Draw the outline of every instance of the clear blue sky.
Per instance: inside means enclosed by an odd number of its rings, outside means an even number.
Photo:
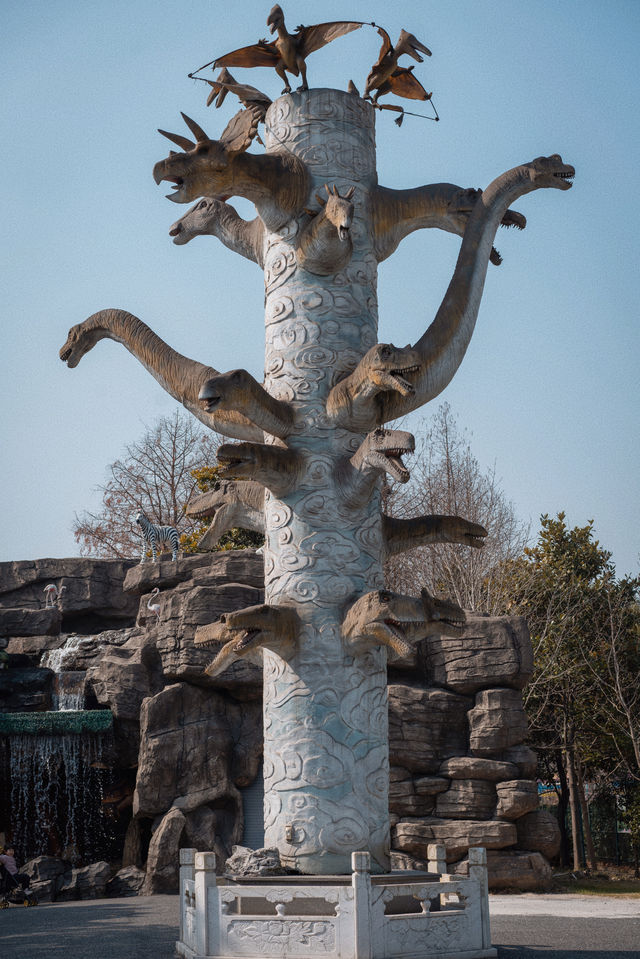
[[[176,405],[128,352],[105,340],[71,372],[57,358],[69,327],[101,308],[116,306],[135,312],[177,350],[222,370],[243,366],[261,378],[263,358],[262,276],[258,268],[205,237],[179,248],[168,239],[168,226],[187,209],[168,202],[151,177],[152,164],[168,152],[157,127],[181,132],[180,109],[194,117],[215,137],[235,108],[230,96],[221,112],[205,109],[205,88],[186,75],[211,58],[264,36],[271,1],[127,0],[24,0],[3,9],[3,259],[1,309],[2,442],[3,446],[1,560],[77,555],[71,531],[74,512],[99,505],[95,487],[105,479],[105,468],[158,417]],[[390,115],[378,117],[378,169],[381,184],[398,188],[443,180],[482,187],[504,170],[539,155],[558,152],[578,170],[571,192],[542,191],[523,198],[517,206],[529,219],[525,233],[502,231],[496,244],[505,258],[501,268],[490,267],[476,331],[458,374],[443,395],[472,434],[473,450],[484,466],[494,465],[520,516],[536,525],[540,514],[566,510],[571,525],[595,519],[596,533],[622,573],[638,571],[639,536],[638,475],[638,55],[640,4],[635,0],[537,0],[449,0],[445,3],[328,0],[283,4],[289,26],[334,19],[372,19],[386,26],[394,41],[401,27],[411,31],[434,52],[415,72],[434,96],[442,123],[407,119],[399,131]],[[460,241],[446,233],[423,231],[407,239],[379,272],[380,341],[414,342],[433,318],[453,270]],[[376,32],[362,29],[314,54],[309,61],[309,85],[345,88],[351,77],[360,88],[380,46]],[[275,97],[282,86],[274,72],[260,69],[233,72]]]

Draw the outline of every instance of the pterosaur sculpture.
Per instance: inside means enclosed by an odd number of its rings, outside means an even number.
[[[330,42],[361,27],[364,23],[355,21],[343,21],[322,23],[311,26],[298,26],[294,34],[290,34],[286,27],[282,8],[276,4],[271,10],[267,21],[271,34],[277,33],[277,39],[271,43],[261,39],[258,43],[233,51],[215,59],[213,67],[233,66],[246,67],[256,67],[261,66],[274,68],[285,84],[283,93],[292,92],[286,73],[302,77],[301,91],[307,90],[306,59],[311,53],[321,48]]]
[[[430,57],[432,52],[412,34],[402,30],[395,46],[392,45],[389,35],[385,29],[378,26],[378,32],[383,40],[378,59],[371,69],[366,81],[364,96],[371,97],[372,91],[376,91],[373,97],[374,103],[383,95],[391,93],[404,98],[419,100],[428,100],[431,96],[413,75],[413,66],[408,68],[398,66],[399,57],[406,54],[422,64],[423,60],[418,51]]]
[[[195,121],[184,118],[196,141],[170,134],[180,149],[155,165],[154,178],[175,183],[174,202],[197,204],[170,230],[177,244],[203,232],[218,236],[226,246],[259,264],[264,270],[266,348],[263,384],[244,369],[222,372],[176,353],[139,319],[121,310],[103,310],[72,329],[60,355],[72,367],[104,336],[119,341],[135,355],[168,391],[211,428],[238,442],[219,447],[225,480],[217,492],[193,502],[192,513],[213,516],[208,545],[245,516],[250,527],[264,531],[265,602],[201,628],[198,644],[224,644],[209,672],[217,673],[238,657],[258,655],[264,666],[265,846],[278,847],[282,863],[308,874],[350,873],[352,852],[368,850],[375,871],[389,870],[388,761],[386,654],[402,655],[433,629],[459,631],[463,617],[457,607],[384,593],[383,558],[416,545],[450,541],[480,548],[487,531],[461,517],[425,516],[403,521],[384,516],[380,507],[383,476],[406,479],[409,467],[401,458],[413,448],[412,436],[384,425],[429,401],[446,387],[460,365],[474,330],[489,262],[501,260],[492,245],[499,226],[525,226],[524,217],[509,208],[524,194],[541,189],[568,190],[575,171],[557,155],[537,158],[499,175],[483,192],[444,182],[401,191],[377,184],[374,106],[354,92],[322,89],[284,95],[269,106],[265,118],[265,152],[247,153],[253,126],[242,118],[218,140],[210,139]],[[457,263],[439,310],[414,343],[401,348],[378,340],[377,267],[414,229],[439,228],[463,236]],[[280,35],[275,44],[259,44],[219,59],[221,65],[267,65],[302,75],[305,55],[360,24],[348,22],[304,29],[291,39],[277,7],[269,19]],[[351,205],[347,224],[323,223],[317,205],[322,192]],[[227,202],[233,195],[248,198],[256,206],[257,219],[244,222]],[[398,68],[392,57],[369,82],[367,91],[380,90]],[[409,48],[427,52],[416,40]]]

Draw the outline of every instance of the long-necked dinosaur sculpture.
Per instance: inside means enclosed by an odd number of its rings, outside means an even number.
[[[165,390],[208,427],[232,438],[244,440],[262,440],[263,432],[236,410],[213,413],[205,412],[198,398],[201,387],[211,378],[218,375],[218,371],[186,357],[175,351],[137,317],[123,310],[115,309],[106,309],[97,312],[81,323],[71,327],[66,342],[59,351],[60,359],[71,368],[75,368],[83,357],[101,340],[107,338],[120,343],[139,360]]]
[[[173,237],[173,243],[177,245],[185,245],[198,235],[209,235],[217,237],[226,247],[263,267],[264,263],[264,241],[265,227],[259,216],[248,222],[239,215],[233,206],[221,200],[207,197],[200,200],[170,227],[169,235]]]
[[[423,335],[408,352],[419,357],[418,371],[408,373],[411,389],[400,382],[389,390],[378,390],[370,375],[372,350],[366,355],[350,376],[336,386],[329,396],[327,404],[328,412],[335,423],[358,432],[404,415],[432,400],[448,385],[463,359],[474,329],[483,290],[494,237],[509,206],[522,195],[540,189],[569,189],[575,172],[573,167],[564,163],[559,155],[539,158],[510,170],[495,179],[477,199],[465,231],[454,273],[435,319]]]

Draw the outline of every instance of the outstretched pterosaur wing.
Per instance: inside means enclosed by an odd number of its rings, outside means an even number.
[[[420,100],[429,100],[431,96],[414,76],[412,67],[406,68],[398,67],[391,75],[388,80],[390,91],[395,95],[409,99]]]
[[[386,55],[393,49],[389,34],[387,32],[383,27],[377,25],[377,31],[382,38],[383,42],[379,53],[378,60],[373,65],[370,72],[372,72],[379,66]]]
[[[261,42],[235,50],[215,60],[213,64],[213,68],[225,66],[254,67],[258,66],[273,67],[280,61],[280,55],[274,42],[261,41]]]
[[[319,24],[307,27],[303,26],[298,28],[297,33],[300,54],[303,58],[327,44],[340,37],[360,28],[365,23],[352,21],[339,21]]]
[[[220,106],[227,92],[234,93],[245,107],[261,106],[266,111],[272,102],[270,98],[256,88],[247,84],[238,83],[225,68],[224,72],[229,79],[222,79],[221,76],[215,81],[207,81],[212,88],[207,101],[207,107],[221,94],[224,94],[215,105]]]

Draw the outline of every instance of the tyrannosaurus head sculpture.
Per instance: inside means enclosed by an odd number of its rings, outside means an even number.
[[[274,607],[263,603],[246,609],[223,614],[218,622],[197,628],[193,643],[199,647],[207,647],[224,643],[223,647],[205,671],[210,676],[216,676],[238,658],[246,658],[250,661],[259,663],[259,647],[266,647],[281,651],[295,641],[299,627],[299,619],[294,610],[286,607]]]
[[[349,647],[380,645],[388,646],[397,656],[404,657],[410,656],[414,644],[432,634],[457,635],[463,629],[465,618],[463,610],[454,603],[433,598],[424,590],[420,599],[383,590],[375,590],[364,595],[351,606],[343,620],[342,631],[343,638]]]
[[[415,438],[410,432],[381,428],[377,428],[369,433],[350,461],[351,465],[361,473],[373,471],[380,473],[385,472],[398,482],[405,483],[410,479],[410,473],[403,463],[402,456],[413,452],[415,448]]]
[[[414,394],[414,386],[404,377],[418,371],[421,357],[408,345],[404,348],[397,348],[392,344],[377,344],[365,354],[358,367],[371,383],[381,391],[397,391],[403,396]]]

